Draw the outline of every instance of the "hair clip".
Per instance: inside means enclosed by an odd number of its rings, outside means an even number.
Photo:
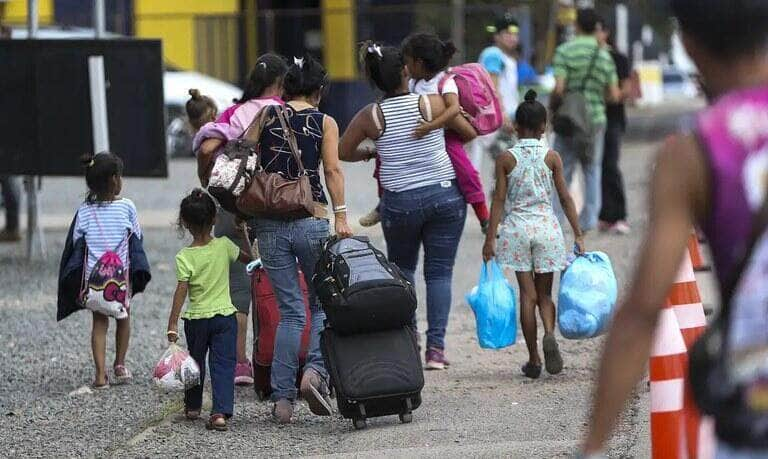
[[[303,69],[304,62],[304,58],[300,58],[294,57],[294,64],[298,66],[300,68],[298,69]]]
[[[93,159],[91,159],[88,165],[88,167],[92,167],[95,163],[95,160]]]
[[[264,68],[265,70],[267,67],[267,66],[266,62],[261,62],[257,65]]]
[[[369,53],[373,53],[377,54],[380,58],[383,58],[383,56],[380,45],[374,43],[373,45],[368,46],[367,51]]]

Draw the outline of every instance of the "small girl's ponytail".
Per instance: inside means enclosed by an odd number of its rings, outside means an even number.
[[[218,109],[213,99],[205,95],[202,95],[199,90],[193,88],[188,91],[191,98],[188,100],[185,106],[186,113],[192,127],[197,131],[206,123],[216,116]]]
[[[187,229],[192,233],[199,233],[210,229],[214,224],[217,211],[216,206],[210,195],[200,188],[195,188],[182,201],[180,205],[178,223],[179,234],[183,234],[183,228]]]
[[[98,202],[98,195],[106,195],[114,191],[109,188],[113,185],[111,179],[116,176],[121,177],[123,173],[123,161],[116,155],[109,152],[102,152],[95,155],[91,154],[83,155],[80,159],[81,164],[85,169],[85,175],[88,192],[86,196],[86,203],[93,204]]]
[[[525,102],[532,103],[536,102],[537,96],[537,92],[532,89],[530,89],[525,93],[524,98]]]

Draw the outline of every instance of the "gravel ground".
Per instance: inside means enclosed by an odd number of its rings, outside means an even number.
[[[477,281],[482,237],[474,217],[468,218],[455,273],[453,308],[448,334],[447,354],[453,365],[445,372],[427,372],[423,406],[414,413],[414,424],[401,425],[395,416],[371,420],[366,431],[353,431],[350,421],[314,417],[300,404],[295,424],[279,427],[269,421],[270,404],[256,401],[251,389],[237,388],[236,413],[228,433],[207,433],[203,423],[180,420],[180,396],[157,393],[151,385],[151,369],[165,347],[164,328],[174,285],[173,256],[183,243],[169,227],[146,230],[146,244],[155,276],[147,292],[134,300],[132,342],[127,362],[136,378],[132,384],[93,394],[68,395],[93,380],[89,343],[90,318],[83,311],[60,323],[55,323],[55,296],[58,259],[65,235],[63,230],[47,230],[50,259],[26,263],[20,246],[0,246],[0,451],[9,456],[167,457],[333,455],[349,457],[566,457],[574,452],[583,433],[601,339],[582,341],[560,340],[566,364],[564,373],[534,381],[525,379],[518,370],[527,357],[521,332],[516,345],[500,351],[480,350],[477,343],[473,316],[463,297]],[[645,224],[644,198],[652,146],[648,144],[627,145],[623,163],[628,186],[633,234],[626,237],[589,235],[588,248],[605,250],[611,256],[621,286],[627,283],[640,231]],[[641,389],[620,425],[611,447],[611,457],[643,456],[642,437],[647,434],[647,394]],[[173,168],[170,182],[155,181],[166,193],[143,195],[136,180],[127,179],[127,193],[142,208],[171,211],[182,189],[195,183],[177,178],[173,171],[191,170],[191,163],[181,162]],[[81,184],[70,179],[47,179],[47,209],[74,209]],[[350,170],[349,198],[362,214],[376,201],[366,164]],[[377,246],[384,247],[379,228],[369,232]],[[110,337],[107,361],[111,361],[114,344]],[[419,308],[421,325],[424,329],[424,307]],[[418,295],[423,305],[423,282]]]

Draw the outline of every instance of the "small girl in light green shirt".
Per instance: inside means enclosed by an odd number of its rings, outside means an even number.
[[[181,202],[179,224],[191,233],[193,240],[189,246],[182,249],[176,256],[176,270],[178,282],[169,319],[167,332],[168,340],[174,343],[178,338],[177,324],[185,300],[189,295],[189,304],[183,315],[185,335],[190,355],[194,358],[201,370],[201,384],[185,392],[185,413],[188,419],[198,419],[202,405],[203,385],[205,375],[205,359],[207,354],[211,374],[212,392],[212,412],[206,427],[210,430],[227,430],[227,419],[233,415],[237,325],[234,308],[229,291],[229,273],[230,263],[238,259],[246,264],[251,259],[226,237],[214,238],[211,234],[216,214],[216,207],[212,198],[201,189],[195,189]]]

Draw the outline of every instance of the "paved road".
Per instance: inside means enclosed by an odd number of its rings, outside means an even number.
[[[287,455],[357,457],[566,457],[576,449],[585,427],[589,398],[602,339],[561,342],[566,364],[563,374],[534,381],[522,378],[519,368],[527,357],[521,333],[517,344],[499,352],[478,349],[473,316],[462,296],[475,284],[479,268],[482,237],[475,219],[469,217],[460,248],[454,283],[453,309],[448,332],[447,353],[453,364],[448,371],[427,373],[423,404],[410,425],[400,425],[395,417],[373,419],[368,430],[355,432],[348,420],[311,417],[302,403],[295,424],[279,427],[269,421],[270,404],[257,402],[250,389],[237,389],[236,411],[229,433],[206,433],[202,421],[191,423],[180,419],[180,396],[157,393],[152,387],[150,373],[165,344],[164,329],[174,284],[173,256],[184,243],[170,226],[175,205],[184,191],[194,185],[191,162],[174,162],[169,181],[126,180],[126,195],[135,200],[141,212],[149,212],[157,221],[147,221],[146,244],[155,272],[147,293],[134,300],[132,342],[128,363],[136,375],[133,384],[94,394],[70,395],[93,379],[89,345],[90,320],[84,311],[58,324],[54,321],[57,259],[63,245],[64,229],[47,229],[47,237],[52,257],[44,261],[24,262],[20,247],[0,246],[0,416],[0,451],[8,455],[112,456],[116,457],[249,456],[266,457]],[[628,144],[624,158],[634,234],[624,237],[591,234],[587,239],[588,248],[605,250],[612,257],[620,284],[624,286],[632,268],[640,230],[645,224],[645,191],[653,146],[649,144]],[[610,446],[612,457],[647,457],[647,393],[642,383]],[[43,196],[48,213],[68,221],[82,191],[80,180],[48,179]],[[349,167],[348,202],[358,215],[375,203],[375,188],[370,179],[370,164]],[[420,324],[424,328],[424,283],[419,284]],[[369,231],[377,245],[384,247],[379,228]]]

